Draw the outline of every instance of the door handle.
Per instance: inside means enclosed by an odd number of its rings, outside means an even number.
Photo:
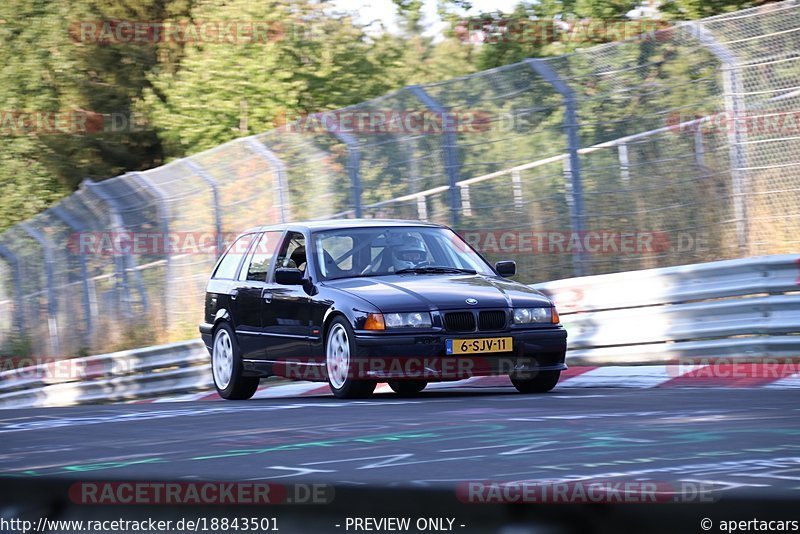
[[[238,291],[239,290],[235,289],[231,291],[230,296],[231,300],[236,300],[236,299],[238,295]]]
[[[262,293],[262,297],[266,303],[271,303],[271,301],[273,297],[272,291],[267,289],[264,289]]]

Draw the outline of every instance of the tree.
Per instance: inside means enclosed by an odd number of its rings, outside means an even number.
[[[212,147],[234,138],[266,131],[294,117],[347,106],[384,93],[393,87],[385,72],[399,57],[399,50],[382,37],[370,38],[346,16],[332,16],[324,11],[324,6],[310,1],[288,3],[276,1],[254,3],[247,0],[234,0],[221,5],[209,2],[196,5],[191,14],[193,20],[236,21],[260,21],[274,30],[268,39],[235,43],[190,44],[185,47],[179,66],[175,71],[160,69],[151,72],[152,89],[147,90],[142,108],[152,123],[156,125],[168,156],[180,156]]]
[[[134,107],[148,81],[145,75],[158,61],[154,44],[102,43],[92,31],[76,32],[81,24],[97,27],[108,20],[159,20],[189,4],[162,0],[132,0],[119,5],[97,0],[83,0],[71,3],[40,0],[12,0],[0,5],[0,38],[5,54],[0,81],[0,149],[5,163],[0,169],[0,207],[6,216],[0,224],[4,228],[37,212],[71,191],[85,178],[104,179],[132,170],[147,169],[162,162],[160,143],[151,127],[135,120]]]
[[[658,10],[668,20],[694,20],[719,14],[735,11],[769,3],[768,0],[669,0],[659,5]]]

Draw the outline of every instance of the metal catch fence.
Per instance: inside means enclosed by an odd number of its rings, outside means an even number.
[[[272,131],[234,141],[151,170],[83,184],[73,195],[0,235],[0,345],[3,353],[67,357],[192,338],[202,314],[204,284],[214,261],[231,236],[251,226],[293,220],[339,217],[399,217],[449,223],[491,260],[516,259],[520,280],[525,283],[768,254],[797,253],[800,229],[800,5],[790,0],[671,27],[636,39],[585,49],[566,56],[531,60],[438,83],[409,87],[350,108],[302,117]]]

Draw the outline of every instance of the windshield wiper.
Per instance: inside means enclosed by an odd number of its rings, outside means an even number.
[[[449,273],[472,274],[476,274],[476,270],[444,266],[422,266],[424,267],[407,268],[396,271],[394,274],[438,274]]]

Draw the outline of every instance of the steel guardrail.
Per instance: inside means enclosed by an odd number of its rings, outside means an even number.
[[[50,360],[34,365],[0,372],[0,408],[38,407],[85,403],[90,402],[133,400],[153,397],[159,394],[189,392],[210,389],[212,385],[208,351],[200,339],[60,361]]]
[[[568,363],[590,365],[641,365],[670,364],[695,360],[711,361],[720,358],[757,363],[767,358],[800,358],[800,255],[777,255],[567,279],[532,285],[550,297],[555,303],[568,333]]]
[[[610,366],[672,364],[725,359],[738,362],[756,362],[800,360],[800,255],[779,255],[567,279],[532,285],[555,301],[568,334],[568,364]],[[37,407],[144,399],[162,395],[200,391],[212,389],[208,352],[200,339],[68,360],[72,365],[86,371],[78,376],[54,377],[48,363],[0,372],[0,408]]]

